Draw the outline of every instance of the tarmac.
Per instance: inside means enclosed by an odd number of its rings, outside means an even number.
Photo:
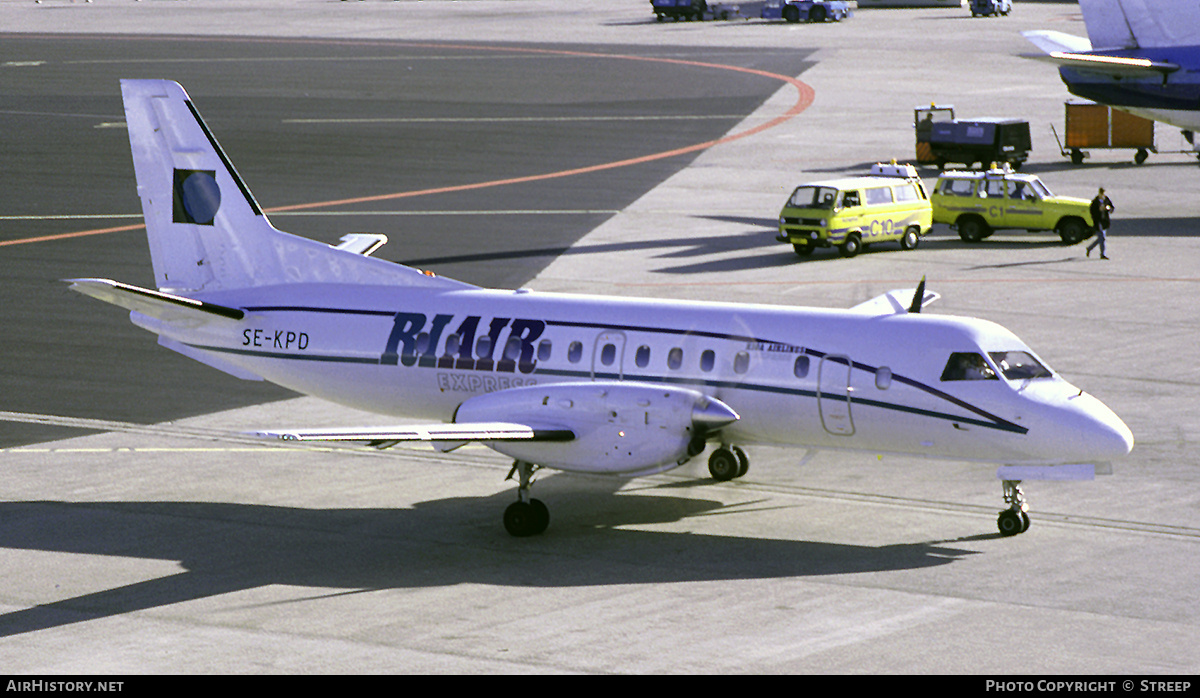
[[[570,5],[549,0],[342,2],[322,0],[97,0],[93,3],[0,1],[0,120],[33,110],[52,165],[40,166],[7,128],[2,145],[38,176],[4,169],[1,250],[5,325],[26,349],[4,351],[0,510],[0,667],[17,674],[707,673],[962,674],[991,678],[1027,675],[1194,675],[1200,668],[1200,462],[1196,312],[1200,170],[1177,130],[1159,124],[1156,154],[1137,166],[1130,150],[1097,150],[1079,167],[1059,152],[1066,87],[1018,32],[1034,28],[1086,34],[1076,4],[1018,3],[1010,17],[972,19],[967,9],[860,9],[845,23],[655,22],[645,0]],[[241,435],[252,429],[376,423],[377,417],[231,380],[158,349],[120,313],[65,292],[58,280],[74,273],[148,284],[148,258],[136,232],[94,233],[138,223],[120,121],[119,94],[108,72],[175,63],[214,131],[279,227],[331,241],[348,230],[324,216],[300,216],[300,205],[539,174],[556,176],[465,193],[387,199],[371,212],[347,203],[321,209],[404,233],[377,254],[476,282],[556,291],[845,307],[924,278],[943,298],[929,311],[989,318],[1014,331],[1064,376],[1110,405],[1135,433],[1134,452],[1095,482],[1027,482],[1032,528],[1012,539],[995,532],[1002,491],[991,466],[866,454],[751,447],[748,476],[715,484],[700,458],[662,475],[628,481],[543,472],[534,489],[551,508],[551,528],[535,539],[510,539],[499,518],[514,493],[506,459],[478,446],[451,452],[271,447]],[[939,226],[914,252],[880,244],[851,260],[820,253],[802,260],[773,239],[777,211],[794,185],[913,157],[913,107],[952,103],[959,115],[1028,118],[1034,135],[1030,171],[1056,192],[1089,198],[1103,185],[1116,205],[1106,262],[1047,233],[999,233],[976,245]],[[622,117],[615,127],[510,129],[472,154],[468,137],[395,168],[391,151],[350,124],[344,99],[371,118],[424,118],[428,132],[463,128],[447,119]],[[383,82],[337,86],[333,65],[402,53],[415,42],[436,67],[400,92]],[[519,220],[507,244],[482,248],[489,219]],[[326,124],[295,139],[281,115],[301,112]],[[644,133],[635,115],[705,124]],[[60,163],[93,150],[114,156],[67,169]],[[63,112],[83,116],[88,127],[57,132]],[[574,58],[552,66],[534,62],[532,50]],[[458,209],[472,225],[414,226],[449,218]],[[83,45],[94,55],[56,61]],[[402,180],[382,180],[381,160]]]

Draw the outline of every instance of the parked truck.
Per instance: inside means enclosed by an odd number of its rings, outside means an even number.
[[[850,4],[842,0],[766,0],[759,16],[764,19],[782,19],[790,23],[803,22],[811,22],[840,21],[853,15]]]
[[[969,167],[977,162],[984,168],[993,163],[1007,163],[1018,170],[1027,159],[1032,146],[1028,121],[1016,119],[983,118],[971,120],[956,119],[930,122],[926,131],[928,140],[929,156],[941,169],[948,163],[960,163]],[[919,135],[922,128],[918,125]]]

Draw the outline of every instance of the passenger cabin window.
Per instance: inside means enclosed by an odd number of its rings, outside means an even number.
[[[891,384],[893,375],[891,369],[886,367],[881,367],[876,370],[876,374],[875,383],[878,390],[887,390]]]
[[[941,377],[942,381],[999,380],[995,372],[987,363],[982,354],[967,352],[963,353],[952,353]]]
[[[547,339],[541,341],[538,346],[537,353],[537,357],[539,361],[547,361],[550,359],[552,351],[552,344],[551,340]]]
[[[700,366],[703,371],[708,372],[714,368],[715,362],[715,354],[713,350],[705,350],[701,355],[700,362]]]
[[[508,361],[515,361],[520,358],[523,343],[521,338],[517,337],[510,337],[507,341],[503,353],[503,358]]]
[[[748,370],[750,363],[750,357],[748,352],[744,351],[740,351],[735,355],[733,367],[736,374],[745,374]]]
[[[615,360],[616,356],[616,347],[612,344],[605,344],[602,349],[600,358],[601,362],[604,366],[611,366]]]
[[[865,190],[866,205],[875,205],[888,204],[892,203],[892,195],[890,187],[879,187]]]
[[[668,355],[667,363],[669,368],[673,370],[677,370],[681,367],[683,359],[683,353],[681,348],[676,347],[671,349]]]
[[[635,354],[635,363],[638,368],[644,368],[649,364],[650,356],[650,348],[645,345],[641,345],[637,350]]]
[[[1022,351],[1009,351],[1005,352],[989,352],[990,356],[1006,379],[1013,380],[1022,380],[1038,378],[1048,378],[1054,376],[1051,372],[1028,352]]]
[[[801,355],[796,358],[793,370],[795,377],[803,379],[806,378],[809,372],[810,362],[808,355]]]
[[[457,356],[460,351],[460,343],[461,341],[459,335],[455,334],[451,334],[447,338],[445,346],[445,356],[450,357]]]
[[[492,341],[490,336],[482,336],[477,340],[475,349],[477,358],[489,358],[492,350]]]
[[[581,342],[577,341],[573,341],[569,346],[568,351],[568,360],[572,363],[577,363],[581,360],[583,348]]]

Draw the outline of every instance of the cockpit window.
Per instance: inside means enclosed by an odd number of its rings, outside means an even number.
[[[989,366],[983,356],[977,353],[964,352],[962,353],[952,353],[941,377],[941,381],[994,380],[998,380],[994,370]]]
[[[1028,379],[1052,377],[1052,373],[1028,352],[1022,351],[989,352],[989,354],[1005,377],[1010,380],[1024,380]]]

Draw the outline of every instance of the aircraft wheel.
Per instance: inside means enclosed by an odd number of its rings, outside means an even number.
[[[741,469],[741,464],[735,452],[725,447],[720,447],[711,454],[708,464],[710,474],[716,481],[728,481],[738,476]]]
[[[504,514],[504,525],[509,534],[518,537],[526,537],[540,534],[544,532],[548,526],[549,520],[549,512],[544,503],[536,499],[531,499],[528,503],[519,501],[512,504],[507,507]]]
[[[1009,537],[1014,536],[1027,530],[1029,526],[1029,521],[1028,517],[1024,512],[1010,509],[1000,512],[997,520],[997,524],[999,531],[1002,536]]]
[[[737,475],[734,477],[739,478],[745,475],[748,471],[750,463],[747,455],[740,447],[734,446],[730,448],[737,458],[739,466]]]

